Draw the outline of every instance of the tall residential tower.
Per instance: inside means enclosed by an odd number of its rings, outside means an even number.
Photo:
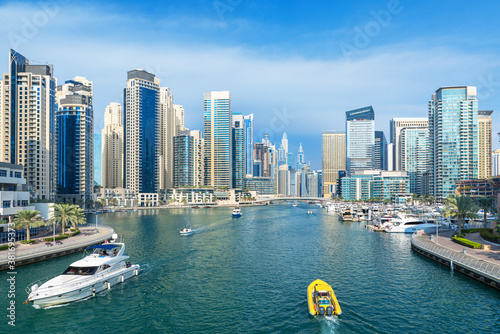
[[[326,131],[322,133],[322,161],[323,183],[324,190],[323,191],[325,197],[330,198],[332,194],[336,196],[336,191],[338,183],[338,172],[341,170],[345,170],[346,166],[346,158],[345,147],[346,141],[345,136],[345,132],[341,131]]]
[[[112,188],[119,187],[123,188],[124,182],[123,178],[124,174],[124,130],[122,116],[122,108],[120,103],[111,103],[105,108],[104,119],[104,127],[102,130],[102,148],[101,152],[102,156],[101,160],[102,164],[102,186],[105,188]]]
[[[375,151],[375,130],[374,111],[372,106],[346,111],[346,168],[349,174],[353,174],[357,170],[370,170],[374,169]]]

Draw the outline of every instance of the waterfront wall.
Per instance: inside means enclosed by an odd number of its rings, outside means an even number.
[[[114,232],[114,228],[104,226],[99,228],[99,233],[94,235],[78,239],[79,240],[64,240],[63,244],[46,247],[33,247],[29,249],[20,250],[16,250],[15,257],[15,266],[17,267],[54,258],[82,251],[86,248],[90,246],[102,243],[106,240],[110,239]],[[8,270],[8,250],[0,252],[0,270]]]
[[[497,289],[500,290],[500,263],[496,263],[479,259],[464,252],[459,252],[435,243],[430,240],[429,236],[413,234],[411,241],[411,246],[414,251],[448,267]]]

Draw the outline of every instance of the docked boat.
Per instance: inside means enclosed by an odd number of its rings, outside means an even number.
[[[308,211],[308,214],[313,214],[313,212],[310,208]]]
[[[188,224],[185,228],[181,229],[180,234],[182,236],[190,235],[194,233],[194,230],[191,229],[189,225]]]
[[[240,208],[235,208],[232,212],[232,216],[235,217],[241,217],[242,215]]]
[[[353,221],[354,217],[353,218],[352,212],[350,208],[343,208],[340,214],[342,221]]]
[[[134,276],[138,275],[141,267],[137,264],[131,264],[125,260],[130,257],[124,253],[126,244],[113,242],[100,245],[93,246],[86,248],[84,258],[73,263],[60,275],[50,279],[39,280],[29,285],[25,290],[29,295],[25,303],[31,303],[36,306],[43,307],[67,303],[93,296],[97,293],[105,290]]]
[[[293,203],[292,206],[295,207],[298,205],[295,203]]]
[[[418,230],[422,230],[426,233],[432,233],[436,232],[438,225],[433,223],[427,223],[422,220],[418,218],[410,217],[402,217],[400,218],[391,220],[389,225],[386,225],[384,228],[385,232],[390,233],[413,233]]]
[[[308,287],[307,296],[309,313],[314,316],[317,315],[322,316],[326,316],[339,315],[342,313],[341,309],[334,292],[331,286],[325,282],[319,279],[312,282]]]

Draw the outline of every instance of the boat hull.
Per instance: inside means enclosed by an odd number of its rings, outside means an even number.
[[[331,300],[333,308],[332,315],[339,315],[342,313],[341,309],[334,292],[330,285],[323,281],[318,279],[312,282],[308,287],[307,291],[308,309],[310,314],[314,316],[320,316],[319,306],[315,302],[315,293],[319,291],[325,291],[331,296]],[[326,315],[326,312],[323,314]]]
[[[56,290],[39,297],[37,296],[39,289],[32,292],[28,298],[28,302],[31,302],[32,304],[42,308],[71,302],[90,297],[124,281],[139,274],[140,269],[140,265],[133,265],[130,267],[121,269],[94,281],[92,281],[87,284],[83,282],[73,289],[59,293]]]
[[[234,218],[238,218],[242,216],[242,214],[240,213],[237,214],[233,213],[232,216]]]

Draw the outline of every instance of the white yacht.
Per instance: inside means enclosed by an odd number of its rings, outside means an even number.
[[[308,211],[308,214],[313,214],[313,212],[310,208]]]
[[[26,290],[29,295],[26,303],[30,302],[34,305],[42,308],[49,306],[71,302],[92,296],[132,277],[138,275],[141,267],[137,264],[131,264],[125,261],[130,257],[124,253],[126,244],[113,242],[100,245],[93,246],[86,248],[85,252],[86,256],[82,259],[73,263],[60,275],[50,279],[40,280],[29,285]]]
[[[241,217],[242,215],[241,211],[239,207],[236,207],[232,212],[232,216],[235,217]]]
[[[426,233],[431,233],[435,232],[438,225],[424,222],[424,221],[418,218],[410,217],[399,217],[401,218],[391,220],[389,224],[384,227],[384,231],[390,233],[413,233],[418,230],[422,230]]]

